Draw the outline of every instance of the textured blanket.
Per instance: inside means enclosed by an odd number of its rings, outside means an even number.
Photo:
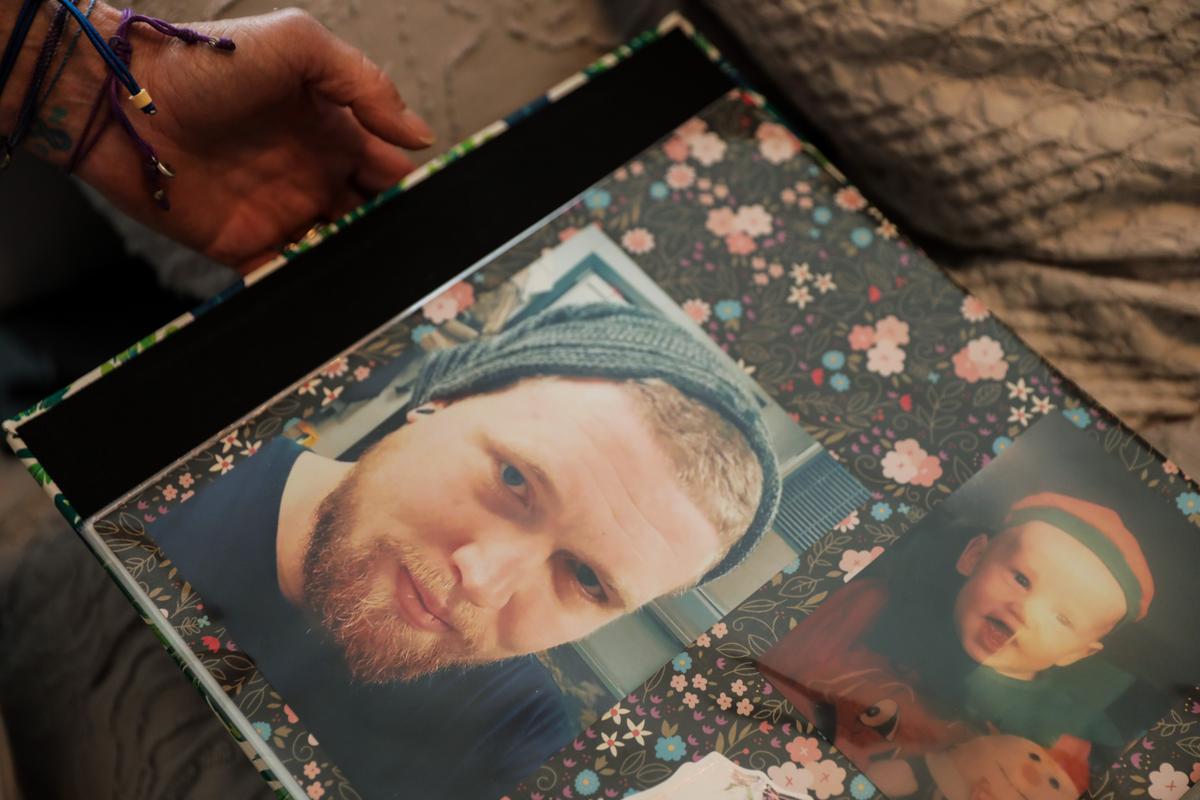
[[[797,106],[833,144],[832,159],[900,224],[936,248],[934,258],[1061,370],[1193,473],[1200,472],[1200,104],[1200,7],[1192,0],[1160,0],[1154,3],[1058,0],[771,0],[708,0]]]

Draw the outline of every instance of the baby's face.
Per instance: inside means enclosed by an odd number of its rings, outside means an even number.
[[[958,570],[969,577],[955,601],[954,621],[961,644],[972,659],[1010,677],[1028,680],[1052,666],[1065,666],[1102,649],[1100,641],[1126,614],[1125,597],[1116,579],[1094,553],[1075,538],[1048,523],[1033,521],[1004,531],[992,539],[982,535],[971,541],[958,560]]]
[[[1079,793],[1065,771],[1042,746],[1021,737],[1006,735],[981,736],[954,748],[948,755],[970,791],[970,800],[1074,800]]]

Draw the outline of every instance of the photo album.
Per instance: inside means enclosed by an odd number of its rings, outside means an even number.
[[[379,208],[520,126],[668,37],[680,36],[729,74],[732,88],[483,259],[442,274],[440,287],[338,353],[291,375],[282,390],[242,399],[253,412],[225,421],[82,516],[55,483],[22,429],[135,366],[179,330],[211,324],[201,308],[4,426],[10,442],[280,797],[550,800],[554,798],[1067,800],[1078,797],[1177,800],[1200,779],[1200,649],[1188,620],[1200,604],[1200,488],[1024,345],[975,298],[965,294],[730,68],[684,19],[673,17],[504,123],[487,130],[247,278],[241,293],[267,293],[272,279],[337,241],[356,239]],[[319,332],[324,324],[317,303],[294,310],[291,325]],[[128,448],[157,437],[148,426],[123,433]]]

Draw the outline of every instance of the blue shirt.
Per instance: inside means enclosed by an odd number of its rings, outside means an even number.
[[[238,463],[234,471],[196,493],[194,498],[153,523],[148,531],[204,600],[206,614],[224,624],[235,643],[253,659],[262,673],[365,799],[380,798],[497,798],[568,742],[574,732],[568,725],[559,690],[546,669],[533,657],[523,657],[481,667],[444,670],[414,681],[372,686],[353,682],[339,649],[313,621],[280,593],[276,568],[276,535],[281,498],[291,469],[305,448],[283,437],[271,441],[257,454]]]

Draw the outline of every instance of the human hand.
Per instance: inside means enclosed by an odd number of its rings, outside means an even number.
[[[394,184],[414,167],[400,148],[426,148],[434,139],[427,124],[406,107],[395,88],[379,67],[302,11],[288,10],[263,16],[187,25],[203,33],[235,40],[238,49],[232,53],[166,39],[141,27],[134,27],[132,71],[155,98],[159,113],[151,118],[127,108],[133,124],[178,176],[164,182],[172,210],[158,209],[142,175],[138,154],[120,131],[110,130],[78,169],[80,175],[129,215],[214,259],[245,271],[267,260],[317,222],[335,217]],[[94,57],[86,75],[76,73],[50,102],[62,129],[78,137],[103,76]],[[92,19],[106,36],[116,27],[116,11],[98,6]]]

